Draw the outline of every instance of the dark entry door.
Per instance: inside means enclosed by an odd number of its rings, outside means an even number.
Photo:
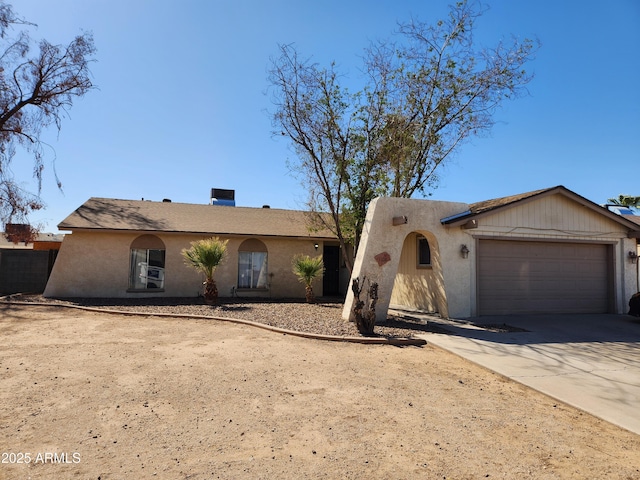
[[[335,296],[339,295],[339,284],[340,276],[339,272],[340,262],[340,251],[339,246],[324,245],[323,250],[323,258],[325,269],[323,280],[323,296]]]

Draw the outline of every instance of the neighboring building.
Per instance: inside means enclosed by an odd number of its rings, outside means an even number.
[[[628,300],[639,288],[637,252],[640,227],[635,220],[612,212],[561,186],[473,204],[394,198],[377,198],[369,207],[365,228],[355,261],[352,278],[364,277],[379,284],[379,299],[376,311],[378,321],[385,320],[389,305],[440,313],[444,317],[463,318],[480,315],[565,313],[626,313]],[[350,318],[353,305],[353,293],[348,291],[342,317]]]
[[[63,236],[49,233],[39,233],[29,241],[9,241],[7,237],[17,240],[14,229],[10,234],[8,228],[6,233],[0,233],[0,295],[19,293],[43,293],[50,273],[53,267]]]
[[[314,289],[318,296],[344,295],[349,276],[343,265],[338,241],[330,231],[310,229],[306,212],[276,209],[236,207],[231,195],[223,204],[186,204],[182,203],[91,198],[58,225],[59,229],[73,232],[66,235],[44,294],[49,297],[195,297],[202,293],[202,279],[199,273],[185,264],[181,252],[194,241],[214,236],[228,241],[226,258],[214,274],[220,296],[304,297],[305,290],[290,269],[294,254],[323,255],[326,271]]]
[[[43,233],[39,233],[32,242],[19,242],[15,243],[7,239],[5,233],[0,232],[0,250],[59,250],[64,236],[63,234]]]

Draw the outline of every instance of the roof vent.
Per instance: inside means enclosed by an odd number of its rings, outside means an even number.
[[[235,206],[235,190],[212,188],[211,191],[210,205],[231,206]]]

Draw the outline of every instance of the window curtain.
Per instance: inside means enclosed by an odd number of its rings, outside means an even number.
[[[254,260],[254,265],[260,267],[257,271],[257,275],[256,288],[268,288],[267,275],[267,252],[253,252]]]
[[[268,288],[267,252],[239,252],[238,275],[238,288],[257,288],[264,289]]]
[[[131,249],[130,265],[129,288],[134,289],[160,289],[164,288],[164,274],[165,254],[165,250]]]
[[[147,256],[147,250],[139,249],[132,249],[131,252],[130,268],[129,287],[133,289],[146,289],[146,282],[148,261]]]

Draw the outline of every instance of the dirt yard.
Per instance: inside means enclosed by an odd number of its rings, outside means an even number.
[[[305,479],[525,478],[540,479],[593,478],[640,479],[640,437],[562,404],[432,346],[402,348],[310,340],[216,320],[166,319],[86,312],[58,307],[0,305],[0,440],[1,450],[0,479]]]

